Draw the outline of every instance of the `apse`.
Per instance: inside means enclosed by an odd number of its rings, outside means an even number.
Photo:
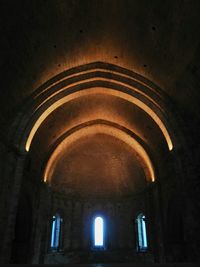
[[[45,216],[37,219],[35,231],[40,240],[39,224],[41,224],[43,235],[41,243],[41,251],[37,250],[38,256],[43,258],[43,263],[51,263],[62,258],[62,263],[69,261],[72,252],[81,258],[79,262],[94,262],[97,252],[101,261],[112,262],[113,260],[138,261],[139,257],[150,260],[160,258],[162,252],[155,254],[161,233],[160,200],[160,181],[166,181],[173,171],[177,161],[173,160],[173,156],[176,150],[177,139],[174,133],[174,120],[171,111],[166,110],[170,105],[165,97],[165,93],[155,85],[138,74],[131,71],[106,62],[93,62],[62,72],[45,83],[37,89],[23,108],[28,111],[18,117],[18,127],[21,131],[16,131],[14,141],[18,147],[20,153],[27,156],[24,162],[28,178],[26,183],[33,183],[39,195],[37,202],[38,207]],[[158,231],[158,236],[154,237],[156,227]],[[109,258],[105,258],[105,253],[109,253]]]
[[[69,146],[64,147],[51,166],[47,175],[47,183],[53,187],[61,190],[69,194],[77,197],[78,195],[88,197],[90,196],[97,197],[130,195],[131,193],[140,191],[145,187],[146,181],[145,174],[139,160],[131,147],[122,141],[114,137],[105,134],[97,133],[98,134],[87,135],[73,142]]]
[[[199,95],[200,73],[199,61],[200,57],[200,4],[199,0],[187,1],[157,1],[105,0],[1,1],[1,50],[1,90],[2,94],[0,108],[0,233],[1,238],[0,253],[0,264],[5,264],[90,265],[114,265],[118,263],[134,266],[138,264],[142,266],[179,265],[200,261],[199,198],[200,194],[199,179]]]

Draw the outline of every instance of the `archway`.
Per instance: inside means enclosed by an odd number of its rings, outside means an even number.
[[[174,129],[176,129],[173,116],[170,111],[170,104],[165,94],[156,86],[149,81],[137,74],[125,69],[109,64],[100,62],[96,62],[66,71],[53,78],[39,88],[25,104],[14,125],[13,130],[17,129],[16,133],[11,132],[10,135],[17,150],[21,158],[16,160],[16,165],[15,184],[13,188],[15,192],[19,192],[19,184],[21,184],[23,172],[16,171],[25,168],[27,157],[31,158],[30,176],[35,187],[40,191],[40,182],[44,186],[43,182],[47,182],[45,186],[51,186],[48,176],[57,160],[54,159],[61,157],[63,151],[67,151],[66,147],[74,142],[78,142],[88,135],[103,134],[123,142],[131,148],[134,153],[134,157],[138,170],[140,167],[145,174],[147,182],[147,189],[151,182],[157,181],[155,187],[159,181],[167,177],[166,166],[163,170],[163,164],[169,164],[172,170],[175,164],[172,156],[178,143]],[[91,106],[91,113],[85,114],[86,104]],[[61,113],[66,114],[70,110],[73,116],[60,116]],[[159,161],[159,157],[169,159],[164,163]],[[10,210],[11,214],[15,208],[13,205]],[[44,202],[42,207],[47,213]],[[74,247],[79,246],[74,242]],[[157,207],[157,213],[161,207]],[[48,135],[48,130],[52,135]],[[42,248],[45,249],[45,243]],[[101,105],[106,108],[102,109]]]

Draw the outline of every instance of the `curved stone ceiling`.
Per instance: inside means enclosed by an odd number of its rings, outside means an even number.
[[[147,113],[156,123],[162,132],[165,138],[168,145],[169,150],[173,150],[173,145],[171,139],[167,130],[165,126],[161,120],[151,108],[150,108],[141,101],[133,97],[128,96],[128,95],[121,92],[117,92],[111,89],[96,88],[94,89],[84,89],[86,90],[80,92],[74,93],[69,96],[64,97],[53,104],[43,112],[36,122],[30,133],[26,143],[26,150],[29,151],[32,140],[36,132],[41,125],[44,121],[54,110],[71,100],[81,97],[94,94],[100,94],[111,95],[122,98],[131,103],[139,107]]]
[[[6,1],[1,5],[2,26],[1,31],[2,40],[1,44],[1,75],[3,79],[2,88],[6,88],[1,99],[1,120],[9,124],[26,97],[43,83],[62,71],[72,67],[96,61],[110,62],[132,70],[140,74],[159,85],[179,106],[187,111],[191,112],[191,116],[195,114],[199,117],[199,105],[198,82],[200,41],[199,34],[200,21],[199,16],[200,5],[199,1],[182,1],[180,6],[179,1],[141,1],[141,2],[129,0],[110,1],[109,6],[106,1],[89,1],[43,1],[33,1],[26,4],[14,1],[10,2]],[[11,10],[15,11],[10,15]]]
[[[51,183],[51,174],[54,170],[54,167],[56,163],[60,158],[63,153],[66,153],[68,147],[73,143],[78,143],[80,139],[84,137],[88,138],[92,135],[99,133],[110,136],[114,137],[122,141],[131,147],[136,156],[139,160],[143,168],[147,180],[154,182],[155,180],[155,174],[153,165],[150,158],[148,154],[141,144],[134,138],[125,132],[120,129],[107,124],[102,124],[96,123],[91,125],[87,125],[71,133],[56,147],[47,163],[46,168],[44,174],[44,181]]]
[[[33,140],[30,152],[38,156],[40,162],[42,159],[42,155],[40,151],[39,155],[37,149],[38,145],[45,155],[53,144],[63,135],[71,129],[81,124],[96,120],[103,120],[111,122],[128,129],[132,132],[139,136],[142,141],[154,151],[167,151],[167,145],[159,129],[154,122],[143,110],[120,98],[103,94],[96,94],[83,97],[70,101],[57,109],[48,116],[45,121],[38,130]]]
[[[170,118],[169,113],[166,117],[165,105],[162,100],[162,92],[155,86],[140,76],[129,71],[110,64],[109,64],[99,62],[79,67],[60,74],[56,77],[47,83],[37,91],[33,101],[32,121],[26,129],[24,140],[26,149],[28,152],[32,141],[38,129],[50,114],[59,107],[72,100],[89,95],[101,94],[110,95],[121,98],[131,103],[147,113],[150,118],[153,119],[157,126],[161,131],[168,145],[169,150],[173,150],[173,144],[169,132],[169,123],[166,118]],[[82,74],[82,68],[86,68],[86,73],[89,69],[90,73]],[[99,72],[98,67],[104,69]],[[70,75],[70,71],[75,73]],[[36,105],[34,108],[34,101]]]
[[[140,160],[136,155],[131,147],[122,141],[106,132],[107,133],[97,133],[95,130],[95,133],[79,136],[78,141],[71,142],[67,144],[62,144],[61,152],[51,168],[49,175],[49,181],[47,181],[50,185],[53,188],[64,193],[69,196],[84,197],[105,197],[114,196],[118,197],[141,192],[146,187],[146,179],[143,167]]]

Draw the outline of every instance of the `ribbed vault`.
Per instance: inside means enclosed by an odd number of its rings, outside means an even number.
[[[155,181],[156,177],[157,159],[170,153],[173,148],[174,137],[172,129],[173,122],[170,118],[169,104],[166,97],[159,88],[141,76],[133,72],[111,64],[99,62],[96,62],[68,70],[58,75],[47,82],[38,89],[27,104],[29,106],[29,110],[24,117],[18,118],[21,122],[20,126],[25,129],[23,136],[16,137],[17,143],[20,143],[21,149],[29,152],[34,163],[35,168],[32,175],[40,175],[45,182],[51,183],[52,178],[62,156],[68,153],[68,148],[85,138],[91,138],[99,142],[95,136],[105,135],[110,140],[118,140],[124,144],[125,152],[127,146],[132,149],[132,157],[136,159],[138,165],[142,169],[147,181]],[[166,105],[168,105],[168,113],[166,110]],[[23,108],[27,110],[27,105]],[[87,144],[85,148],[87,151]]]
[[[57,82],[53,80],[51,86],[45,85],[48,87],[40,89],[40,92],[35,97],[37,105],[34,110],[34,118],[30,126],[28,137],[26,141],[25,148],[28,151],[31,145],[32,140],[39,127],[48,116],[52,112],[60,106],[78,97],[82,97],[89,94],[93,94],[102,93],[119,97],[137,106],[148,114],[155,122],[162,132],[167,143],[169,150],[173,150],[173,144],[169,132],[165,112],[162,106],[162,98],[159,91],[145,84],[144,81],[139,82],[132,76],[130,76],[130,72],[125,73],[124,69],[115,66],[114,70],[106,69],[106,64],[98,63],[94,64],[90,64],[84,72],[82,69],[77,68],[75,73],[65,73],[65,78],[61,77],[56,77],[61,79]]]
[[[135,152],[135,157],[139,159],[144,170],[147,180],[151,181],[155,181],[155,175],[153,165],[150,158],[149,158],[148,154],[141,144],[135,139],[133,134],[129,133],[126,129],[121,129],[117,126],[112,124],[100,121],[94,121],[87,124],[82,125],[81,127],[77,127],[77,129],[73,129],[70,133],[67,133],[64,140],[60,142],[60,143],[56,148],[48,161],[44,175],[44,180],[47,181],[49,180],[50,176],[49,172],[52,171],[53,167],[60,155],[66,151],[69,146],[76,142],[80,142],[78,140],[84,137],[90,138],[92,136],[100,133],[106,135],[111,136],[123,141],[125,143]]]

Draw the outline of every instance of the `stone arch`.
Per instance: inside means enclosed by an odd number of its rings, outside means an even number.
[[[139,137],[129,130],[113,123],[107,121],[97,120],[95,121],[91,121],[82,125],[79,125],[73,129],[63,135],[57,143],[51,150],[51,153],[49,153],[49,157],[45,165],[44,176],[45,183],[48,178],[48,174],[54,161],[56,156],[56,152],[59,153],[59,147],[66,146],[70,136],[72,140],[74,135],[78,134],[76,133],[84,134],[83,131],[87,128],[87,136],[91,131],[93,127],[94,132],[102,132],[100,133],[106,132],[110,135],[116,136],[118,134],[117,138],[121,139],[135,150],[138,155],[139,155],[141,163],[143,167],[147,181],[155,182],[155,176],[156,178],[154,165],[150,157],[148,151],[143,144]],[[111,129],[109,134],[109,129]]]
[[[20,114],[18,120],[21,121],[17,133],[14,138],[17,147],[21,150],[29,150],[30,145],[35,133],[40,125],[51,112],[66,101],[75,97],[80,97],[85,93],[93,93],[90,91],[96,88],[103,88],[102,92],[107,94],[116,95],[130,101],[148,113],[151,118],[155,121],[162,132],[167,143],[169,150],[173,150],[173,133],[171,125],[173,125],[173,120],[170,116],[170,111],[166,116],[166,106],[169,102],[166,103],[166,96],[163,92],[150,82],[140,76],[134,73],[114,65],[98,62],[75,68],[69,71],[64,72],[49,81],[39,88],[27,102],[27,104],[23,108],[28,110],[24,115]],[[20,133],[24,133],[22,139]]]
[[[12,188],[11,197],[13,201],[8,200],[9,210],[9,214],[7,231],[6,238],[9,240],[11,236],[10,230],[13,226],[15,220],[16,210],[16,206],[9,203],[15,203],[18,198],[22,181],[23,172],[28,152],[25,148],[28,140],[32,141],[30,134],[34,126],[46,110],[51,111],[51,106],[59,101],[62,106],[62,100],[67,100],[68,97],[80,94],[80,96],[87,92],[94,93],[98,90],[103,94],[117,95],[130,102],[135,105],[143,105],[144,111],[149,109],[153,112],[151,117],[155,122],[163,134],[165,140],[167,141],[169,150],[172,148],[169,140],[173,143],[174,149],[169,154],[170,161],[173,166],[173,155],[180,143],[184,141],[178,129],[177,121],[173,113],[174,110],[167,96],[155,85],[143,77],[133,72],[111,64],[99,62],[95,62],[87,65],[77,67],[64,72],[54,77],[41,86],[36,92],[26,100],[24,105],[13,124],[8,135],[13,152],[11,156],[14,163],[12,173]],[[181,168],[179,159],[178,169]],[[159,122],[162,122],[162,126],[159,127]],[[159,166],[157,166],[158,171],[159,173]],[[6,245],[3,249],[7,249]],[[34,131],[38,129],[37,126]]]

